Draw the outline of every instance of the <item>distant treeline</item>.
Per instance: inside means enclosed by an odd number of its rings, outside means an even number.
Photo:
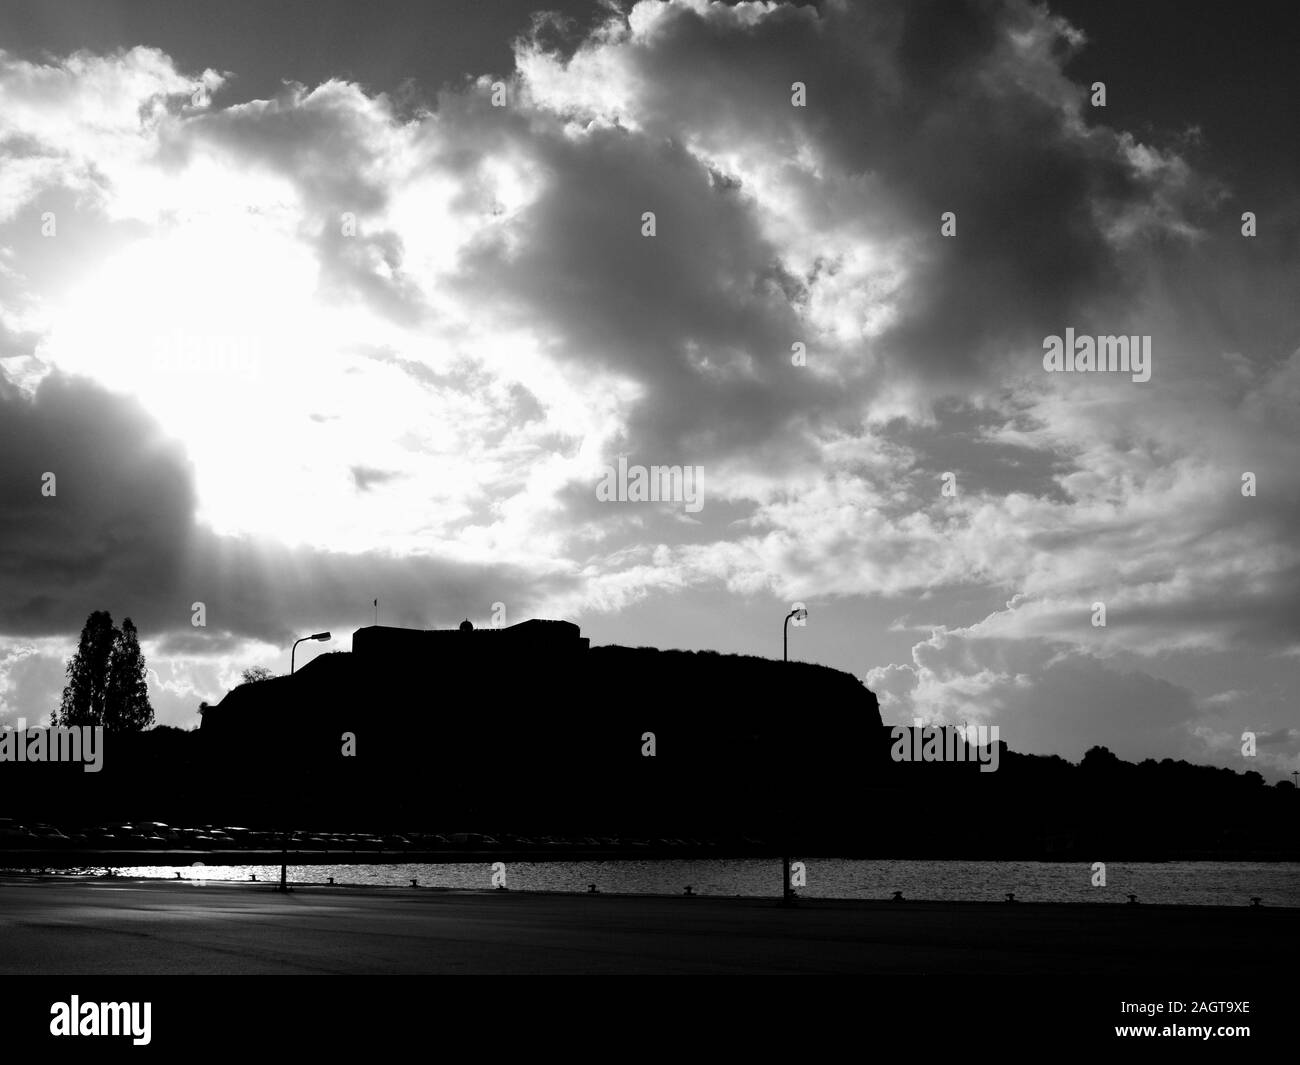
[[[863,800],[888,814],[872,828],[871,853],[906,857],[1055,858],[1093,861],[1106,859],[1159,860],[1207,858],[1300,859],[1300,835],[1295,830],[1300,794],[1288,780],[1269,786],[1258,771],[1199,765],[1167,758],[1133,763],[1121,760],[1105,747],[1092,747],[1077,765],[1057,755],[1016,754],[1003,742],[996,772],[981,773],[975,762],[888,762],[877,786],[870,786]]]

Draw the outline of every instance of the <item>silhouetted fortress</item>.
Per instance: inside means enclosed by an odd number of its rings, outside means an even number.
[[[862,818],[861,789],[888,755],[876,699],[855,677],[828,667],[747,656],[609,646],[592,648],[575,624],[533,619],[500,629],[415,630],[373,625],[355,631],[352,651],[321,654],[290,675],[239,686],[205,713],[201,727],[213,780],[235,786],[236,818],[264,820],[269,808],[296,820],[499,825],[505,831],[557,827],[669,833],[744,832],[770,837],[781,818]]]
[[[589,640],[581,636],[578,626],[569,622],[534,619],[508,627],[476,629],[467,620],[454,630],[416,630],[382,626],[368,626],[354,632],[352,653],[373,663],[400,668],[413,660],[421,660],[440,655],[466,655],[500,657],[536,657],[542,655],[571,655],[589,649]]]

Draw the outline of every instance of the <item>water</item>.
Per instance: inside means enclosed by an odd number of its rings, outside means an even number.
[[[898,890],[909,900],[964,901],[1001,901],[1009,891],[1025,902],[1126,903],[1131,892],[1143,903],[1244,906],[1256,895],[1268,906],[1300,907],[1300,863],[1222,862],[1106,863],[1106,887],[1093,887],[1091,864],[1069,862],[806,859],[806,886],[796,890],[808,898],[889,899]],[[510,862],[505,865],[506,884],[511,890],[585,892],[593,882],[602,893],[682,894],[688,884],[701,896],[776,896],[781,886],[780,860],[732,859],[695,860]],[[481,890],[492,889],[493,862],[434,864],[364,864],[288,866],[289,882],[325,884],[331,876],[338,885],[409,887],[414,878],[420,887]],[[243,881],[279,882],[279,865],[114,867],[124,875],[196,882]],[[102,874],[102,867],[79,872]]]

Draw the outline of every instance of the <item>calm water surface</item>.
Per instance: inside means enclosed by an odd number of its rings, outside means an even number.
[[[1214,862],[1106,863],[1106,887],[1093,887],[1090,863],[805,859],[807,885],[797,890],[805,898],[888,899],[898,890],[908,899],[950,901],[1000,901],[1010,891],[1023,901],[1125,903],[1130,892],[1142,902],[1202,905],[1247,905],[1251,896],[1261,896],[1265,906],[1300,907],[1300,863]],[[506,884],[511,890],[583,892],[592,884],[605,893],[682,894],[688,884],[696,894],[724,896],[773,896],[780,891],[781,867],[777,860],[704,859],[696,860],[530,862],[505,863]],[[491,889],[493,872],[492,862],[476,863],[288,866],[290,882],[349,885],[409,887],[414,878],[422,888]],[[199,881],[279,881],[279,865],[211,865],[116,867],[120,873],[133,876]],[[83,871],[103,874],[103,868]]]

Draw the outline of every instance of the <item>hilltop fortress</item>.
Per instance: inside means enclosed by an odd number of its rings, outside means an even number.
[[[848,809],[874,763],[888,759],[876,697],[851,675],[818,665],[735,655],[608,646],[592,648],[575,624],[534,619],[499,629],[418,630],[373,625],[355,631],[352,652],[323,653],[290,675],[241,685],[205,713],[201,727],[213,777],[240,781],[257,792],[246,804],[248,821],[268,804],[321,816],[361,816],[395,821],[451,818],[516,825],[569,823],[657,833],[719,831],[770,835],[776,822],[795,815],[829,820]]]

